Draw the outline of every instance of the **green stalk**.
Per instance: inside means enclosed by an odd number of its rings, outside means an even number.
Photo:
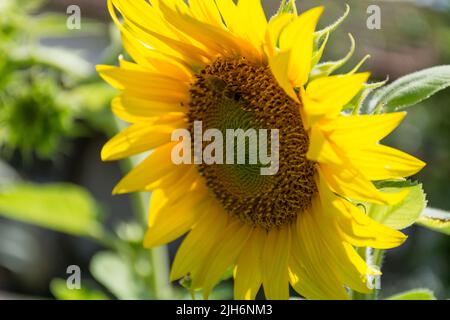
[[[378,267],[381,271],[381,266],[383,262],[384,256],[384,250],[380,249],[373,249],[369,250],[370,248],[361,247],[357,249],[358,254],[365,260],[367,264],[374,267]],[[374,288],[371,293],[366,294],[354,291],[352,291],[352,300],[377,300],[379,293],[379,289]],[[376,285],[376,282],[372,284]]]
[[[148,255],[151,265],[150,286],[155,299],[159,300],[164,299],[169,299],[172,295],[172,288],[169,279],[169,258],[167,246],[162,246],[148,250]],[[144,225],[147,225],[147,216],[149,199],[144,193],[138,193],[133,198],[136,210],[138,210],[137,217],[144,220]]]

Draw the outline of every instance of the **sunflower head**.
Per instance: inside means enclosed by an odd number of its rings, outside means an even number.
[[[208,66],[198,75],[190,91],[190,96],[188,118],[193,136],[193,122],[201,121],[205,129],[219,129],[224,135],[227,129],[237,129],[246,130],[250,129],[279,130],[281,142],[278,156],[281,161],[276,175],[261,175],[261,164],[199,164],[199,172],[204,178],[207,186],[214,194],[228,213],[251,225],[269,229],[293,222],[297,214],[310,206],[312,197],[317,190],[314,179],[315,172],[314,163],[306,158],[309,143],[309,139],[301,120],[299,103],[291,99],[277,83],[269,67],[253,63],[242,57],[235,59],[217,59],[212,65]]]
[[[348,74],[332,75],[354,52],[354,40],[349,56],[337,63],[319,64],[330,34],[344,18],[324,30],[315,30],[324,7],[317,7],[298,15],[289,2],[268,22],[259,0],[189,0],[151,1],[109,0],[108,4],[113,18],[121,31],[125,48],[134,62],[121,59],[119,67],[99,66],[98,71],[104,79],[122,92],[113,102],[113,112],[132,125],[107,143],[102,152],[103,160],[114,160],[151,150],[155,150],[119,183],[114,192],[152,191],[148,228],[144,245],[150,247],[162,245],[188,233],[176,255],[171,274],[172,281],[189,275],[191,290],[202,289],[206,297],[229,267],[234,267],[235,298],[253,299],[262,285],[268,299],[289,299],[289,283],[300,295],[314,299],[329,298],[348,299],[347,288],[368,293],[367,275],[379,274],[357,254],[353,247],[393,248],[405,240],[404,234],[373,221],[355,203],[361,202],[391,204],[400,201],[407,192],[383,193],[375,187],[372,181],[407,177],[419,171],[424,164],[416,158],[378,143],[404,119],[405,113],[374,115],[345,114],[341,111],[366,91],[369,73],[357,73],[360,64]],[[170,139],[174,130],[183,129],[195,138],[197,122],[202,124],[202,130],[215,130],[225,136],[229,130],[276,132],[280,148],[273,149],[275,139],[268,146],[275,155],[278,170],[273,175],[262,175],[263,160],[225,163],[195,161],[176,165],[171,158],[179,143]],[[260,141],[249,139],[231,149],[232,157],[242,149],[264,151]],[[213,155],[229,153],[228,149],[216,147]],[[211,148],[206,138],[199,146],[203,149]]]

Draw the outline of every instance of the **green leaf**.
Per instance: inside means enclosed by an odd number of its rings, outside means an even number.
[[[394,295],[386,299],[389,300],[436,300],[436,298],[431,290],[427,289],[414,289]]]
[[[364,204],[368,215],[375,220],[385,225],[395,229],[400,230],[408,227],[415,223],[415,222],[420,216],[426,205],[426,197],[421,184],[414,185],[416,186],[407,187],[410,191],[403,201],[395,205],[390,206],[374,204]],[[384,187],[379,190],[384,192],[393,193],[399,192],[401,187]],[[391,181],[391,185],[395,185],[395,182]],[[388,186],[387,181],[385,186]]]
[[[91,259],[90,270],[95,279],[103,285],[115,296],[119,299],[125,300],[132,299],[139,299],[143,297],[143,292],[145,289],[140,282],[136,280],[133,270],[129,262],[125,260],[120,256],[112,252],[99,252]]]
[[[450,213],[442,210],[431,208],[426,208],[420,217],[417,222],[420,225],[445,234],[450,235]]]
[[[24,184],[9,185],[0,189],[0,215],[17,220],[62,232],[82,236],[88,236],[97,237],[102,234],[102,226],[97,222],[97,217],[99,210],[95,201],[89,193],[84,189],[74,185],[68,184],[46,184],[48,185],[28,184]]]
[[[401,110],[414,105],[430,97],[436,93],[450,86],[450,68],[449,64],[444,66],[439,66],[427,69],[407,75],[399,79],[379,90],[375,92],[369,103],[369,110],[375,111],[394,112]]]
[[[67,287],[66,280],[62,279],[53,279],[50,284],[50,290],[54,297],[59,300],[107,300],[109,299],[103,292],[89,288],[83,285],[81,289],[70,289]]]
[[[288,13],[294,14],[297,15],[296,0],[282,0],[282,1],[279,8],[277,12],[277,15]]]

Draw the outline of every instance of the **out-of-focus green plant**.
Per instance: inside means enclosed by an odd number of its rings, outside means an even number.
[[[13,151],[18,150],[24,159],[29,160],[34,154],[40,158],[51,159],[57,151],[63,150],[61,142],[65,137],[69,138],[82,132],[77,119],[83,119],[93,124],[95,128],[105,129],[105,124],[98,121],[99,117],[92,115],[102,111],[107,106],[111,91],[93,77],[93,66],[78,55],[67,50],[43,45],[43,40],[59,37],[85,36],[94,32],[105,32],[104,26],[87,20],[83,22],[83,29],[75,32],[66,27],[67,16],[54,13],[36,14],[44,1],[28,0],[2,0],[0,7],[1,16],[0,23],[0,151],[5,156],[11,155]],[[95,101],[91,98],[93,94],[97,95]]]
[[[43,227],[74,235],[89,237],[96,239],[102,239],[104,232],[101,222],[99,206],[90,194],[81,187],[69,184],[61,184],[39,185],[28,183],[14,183],[5,187],[0,190],[0,209],[1,215]]]
[[[39,75],[31,75],[32,79],[25,79],[18,79],[11,84],[2,96],[0,119],[0,143],[5,147],[3,151],[10,152],[17,149],[21,150],[23,156],[29,158],[34,151],[41,158],[49,158],[53,155],[60,145],[61,137],[68,136],[74,133],[74,125],[70,110],[58,95],[58,86],[52,78]],[[25,83],[25,88],[20,85]]]
[[[76,290],[69,289],[67,285],[66,280],[60,279],[54,279],[50,284],[50,289],[52,293],[57,299],[62,300],[109,300],[108,296],[101,291],[86,287],[86,286]]]
[[[1,18],[0,23],[0,155],[4,157],[17,150],[25,160],[35,155],[41,158],[51,158],[63,148],[62,140],[83,132],[80,123],[84,123],[109,135],[114,133],[116,125],[108,107],[114,91],[97,78],[94,67],[76,54],[62,48],[47,47],[43,45],[43,38],[71,37],[75,34],[84,36],[93,31],[106,32],[104,25],[90,22],[83,18],[82,31],[70,31],[66,26],[67,16],[53,13],[35,14],[44,1],[28,0],[1,0],[0,5]],[[93,257],[90,268],[92,276],[107,289],[109,296],[98,290],[86,287],[84,282],[81,290],[69,290],[62,279],[55,279],[50,286],[51,291],[57,299],[105,299],[112,297],[123,299],[138,298],[188,298],[187,293],[174,291],[166,280],[150,263],[155,252],[144,249],[141,245],[144,233],[140,213],[135,221],[123,222],[111,230],[105,227],[103,212],[90,193],[82,187],[71,184],[35,184],[21,181],[20,176],[0,161],[0,216],[28,223],[60,232],[90,239],[106,249]],[[112,43],[102,58],[106,60],[117,57],[118,46],[117,35],[110,33]],[[136,197],[137,211],[145,210],[140,199]],[[168,266],[162,264],[160,268],[168,270]],[[222,290],[222,294],[230,294],[229,290]]]

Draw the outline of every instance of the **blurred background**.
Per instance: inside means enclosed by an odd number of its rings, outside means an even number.
[[[153,278],[148,253],[140,245],[143,234],[144,217],[134,216],[132,199],[128,196],[111,196],[112,189],[127,168],[125,163],[121,169],[118,163],[101,163],[100,148],[115,131],[115,122],[109,110],[109,103],[115,92],[99,79],[94,70],[96,64],[116,64],[117,58],[122,51],[117,30],[111,24],[104,0],[1,0],[0,5],[0,140],[0,299],[17,298],[119,298],[126,299],[159,297],[146,289]],[[373,80],[395,79],[408,73],[436,65],[450,64],[450,0],[373,1],[357,0],[335,1],[297,0],[300,11],[322,3],[327,7],[320,26],[330,24],[345,11],[345,2],[351,6],[350,16],[337,31],[332,34],[323,60],[336,60],[344,56],[351,45],[346,33],[351,32],[357,41],[357,50],[349,65],[350,70],[367,52],[373,57],[361,68],[373,72]],[[415,179],[423,183],[429,206],[450,211],[450,89],[410,109],[406,121],[384,142],[423,159],[429,165]],[[410,239],[401,247],[388,252],[383,268],[382,296],[418,287],[433,289],[438,298],[450,298],[450,241],[448,236],[415,226],[405,230]],[[70,264],[80,266],[83,288],[75,293],[66,289],[67,268]],[[370,4],[380,5],[382,15],[381,30],[370,30],[366,27],[367,9]],[[66,12],[71,4],[81,8],[81,29],[69,29],[67,19],[75,11]],[[232,298],[231,286],[225,282],[216,292],[218,298]],[[274,0],[263,0],[267,13],[274,14],[279,2]],[[1,188],[15,185],[14,193],[6,198],[1,195]],[[170,297],[185,298],[184,290],[175,290]],[[170,245],[169,259],[173,258],[178,242]],[[120,251],[115,238],[109,239],[111,233],[121,240]]]

